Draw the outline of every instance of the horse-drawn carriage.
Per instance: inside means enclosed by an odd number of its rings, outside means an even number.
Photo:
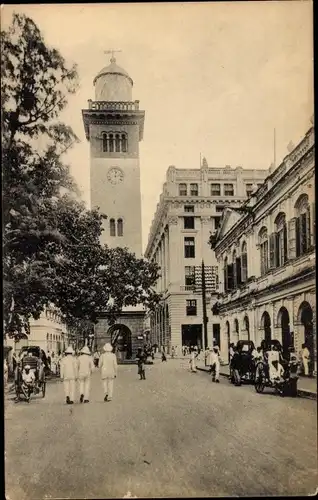
[[[261,345],[263,354],[262,359],[257,362],[255,373],[255,390],[259,393],[263,393],[266,386],[273,389],[282,396],[286,395],[293,396],[297,396],[297,390],[298,372],[299,364],[294,353],[290,352],[288,360],[283,357],[283,352],[281,344],[278,340],[272,340],[267,342],[263,341]],[[281,374],[276,377],[271,376],[271,362],[276,366],[282,366]]]
[[[20,400],[22,395],[29,403],[31,394],[37,395],[41,392],[43,398],[45,397],[46,389],[45,359],[43,359],[43,352],[39,346],[33,346],[31,347],[23,347],[20,354],[20,358],[15,371],[15,389],[17,400]]]

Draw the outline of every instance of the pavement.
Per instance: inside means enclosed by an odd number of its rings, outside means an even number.
[[[307,398],[312,399],[317,399],[317,378],[312,376],[312,378],[301,376],[298,381],[298,396]],[[209,372],[209,367],[205,366],[204,360],[200,359],[197,363],[197,369],[203,371]],[[229,377],[229,365],[223,365],[220,369],[220,375],[225,377]]]
[[[202,371],[190,373],[188,359],[169,359],[165,364],[156,358],[154,366],[146,366],[146,381],[140,381],[135,366],[119,366],[113,401],[104,403],[100,375],[97,371],[92,376],[90,404],[64,405],[63,384],[56,382],[48,384],[46,397],[35,396],[29,403],[14,403],[12,394],[5,397],[5,472],[6,498],[13,500],[30,500],[62,498],[79,499],[124,498],[132,496],[140,498],[164,498],[234,496],[262,496],[313,495],[317,487],[317,408],[314,401],[301,398],[282,398],[271,392],[258,395],[252,386],[234,387],[222,376],[220,384],[216,384]]]

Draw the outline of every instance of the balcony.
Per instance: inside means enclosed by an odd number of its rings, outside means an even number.
[[[132,102],[128,101],[96,101],[88,100],[89,111],[90,110],[95,110],[99,111],[104,110],[108,110],[113,111],[111,110],[120,111],[138,111],[139,109],[139,101],[137,100]]]

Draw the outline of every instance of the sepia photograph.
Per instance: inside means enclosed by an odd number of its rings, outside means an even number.
[[[313,4],[311,0],[246,1],[44,4],[6,4],[1,6],[1,150],[2,168],[4,423],[4,496],[7,500],[262,497],[315,496],[318,490],[317,445],[317,353],[315,255],[315,169]]]

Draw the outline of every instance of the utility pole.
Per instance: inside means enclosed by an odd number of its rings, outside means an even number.
[[[203,350],[205,351],[206,348],[208,343],[208,327],[207,329],[208,321],[207,313],[206,300],[206,291],[205,274],[205,270],[204,261],[202,260],[201,270],[202,276],[202,298],[203,318]]]

